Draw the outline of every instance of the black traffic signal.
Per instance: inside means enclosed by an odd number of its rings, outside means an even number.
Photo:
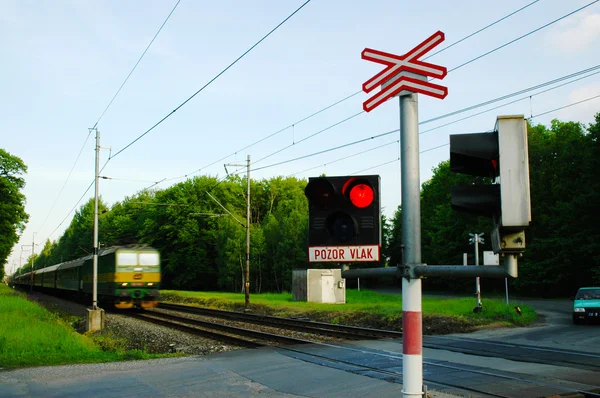
[[[525,246],[524,229],[528,227],[531,220],[527,135],[527,126],[523,116],[498,116],[494,132],[450,135],[450,168],[452,172],[492,178],[494,184],[462,185],[451,188],[451,205],[454,210],[493,218],[494,228],[491,234],[493,248],[496,253],[501,252],[509,253],[522,251]]]
[[[309,178],[309,182],[305,189],[305,193],[309,203],[309,261],[378,261],[381,241],[380,204],[380,178],[376,175],[363,176],[323,177]]]

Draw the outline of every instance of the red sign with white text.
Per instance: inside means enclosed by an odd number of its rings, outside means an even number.
[[[309,262],[374,262],[379,261],[380,255],[380,249],[379,245],[366,245],[364,246],[331,246],[309,247]]]

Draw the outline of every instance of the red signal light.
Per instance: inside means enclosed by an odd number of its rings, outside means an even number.
[[[351,189],[349,195],[350,200],[353,205],[359,208],[365,208],[372,204],[374,199],[374,192],[372,187],[366,184],[360,184],[355,185]]]

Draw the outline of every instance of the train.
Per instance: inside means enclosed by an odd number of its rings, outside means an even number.
[[[97,296],[100,303],[112,303],[118,309],[143,308],[155,308],[158,304],[159,293],[161,278],[161,270],[160,253],[156,249],[145,246],[114,246],[99,249],[98,260]],[[10,281],[12,285],[22,288],[29,288],[50,293],[64,293],[71,294],[79,298],[91,297],[93,288],[93,256],[89,255],[78,259],[64,262],[25,273],[13,275]]]

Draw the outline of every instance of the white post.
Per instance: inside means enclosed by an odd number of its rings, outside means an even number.
[[[245,310],[248,310],[249,305],[250,275],[250,224],[251,220],[250,197],[250,186],[251,188],[250,179],[250,156],[248,153],[247,158],[247,209],[246,232],[246,258],[245,281]]]
[[[401,175],[402,231],[402,239],[404,246],[404,265],[409,267],[408,274],[403,276],[402,283],[403,369],[403,384],[402,393],[404,398],[423,396],[422,324],[422,302],[421,279],[414,276],[414,267],[421,263],[420,187],[419,154],[418,111],[418,94],[414,94],[399,96],[400,108]]]
[[[98,212],[99,190],[99,164],[100,142],[100,131],[96,129],[95,170],[95,187],[94,210],[93,251],[93,279],[92,281],[93,301],[92,310],[98,310],[97,299],[97,290],[98,268]]]
[[[478,307],[482,307],[481,298],[480,277],[476,277],[476,285],[477,305]],[[479,264],[478,246],[479,238],[479,237],[476,233],[474,237],[475,257],[475,265],[478,266]]]

